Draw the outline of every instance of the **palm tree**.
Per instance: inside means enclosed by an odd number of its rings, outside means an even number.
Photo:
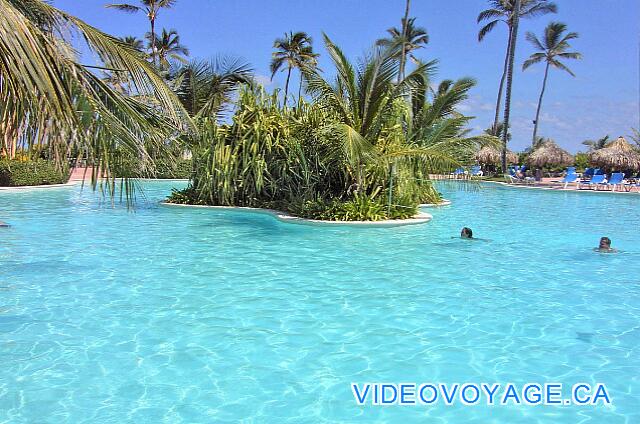
[[[582,55],[577,52],[567,52],[570,47],[569,41],[578,38],[578,34],[574,32],[564,34],[567,28],[565,24],[557,22],[550,22],[545,29],[542,43],[533,32],[527,32],[526,38],[535,48],[538,52],[532,54],[523,64],[523,70],[527,69],[532,65],[544,61],[546,62],[545,70],[542,87],[537,107],[532,141],[536,139],[539,122],[539,118],[543,96],[545,92],[549,69],[552,66],[557,69],[564,70],[572,76],[576,75],[565,65],[561,61],[561,59],[581,59]]]
[[[151,43],[151,51],[154,62],[156,58],[156,38],[155,23],[160,10],[163,8],[170,8],[176,4],[177,0],[140,0],[140,5],[124,4],[109,4],[105,6],[108,8],[114,8],[129,13],[133,13],[144,12],[146,15],[150,23]]]
[[[509,40],[511,40],[512,24],[514,5],[514,0],[490,0],[491,7],[483,11],[478,15],[477,23],[487,22],[480,30],[478,34],[478,40],[481,41],[501,22],[506,24],[509,30],[502,75],[500,81],[496,103],[494,122],[492,127],[496,128],[499,122],[502,97],[507,72],[509,55],[510,49]],[[551,13],[557,13],[557,6],[552,2],[544,0],[521,0],[519,17],[526,18],[531,18]]]
[[[285,87],[284,104],[286,105],[287,101],[289,85],[292,69],[297,68],[300,72],[302,81],[302,72],[305,67],[315,67],[317,61],[316,59],[318,55],[313,52],[312,43],[312,38],[304,32],[289,33],[284,35],[284,37],[276,39],[273,46],[276,50],[273,52],[270,67],[272,80],[276,73],[286,67],[287,71],[287,77]]]
[[[455,147],[472,141],[463,137],[463,125],[468,119],[455,113],[455,106],[466,97],[466,93],[475,82],[471,80],[462,80],[452,84],[450,88],[431,100],[427,98],[429,87],[428,74],[433,71],[436,62],[418,63],[417,67],[403,79],[398,80],[399,66],[395,52],[387,50],[375,52],[368,60],[356,68],[347,59],[342,51],[325,35],[325,44],[336,70],[336,82],[327,81],[316,71],[303,70],[309,91],[325,111],[336,118],[330,124],[330,132],[338,137],[338,145],[346,163],[348,176],[358,189],[364,193],[373,192],[383,183],[390,189],[390,176],[394,175],[393,166],[396,162],[405,162],[419,161],[423,166],[415,168],[432,170],[446,168],[459,163],[451,154]],[[399,112],[398,108],[409,107],[405,100],[408,96],[411,100],[412,114]],[[402,127],[409,127],[406,134]],[[401,122],[408,118],[409,122]]]
[[[484,133],[489,135],[493,135],[499,138],[503,138],[503,132],[505,131],[505,127],[503,122],[498,122],[497,126],[493,126],[484,130]],[[507,135],[507,140],[511,140],[512,136],[513,135],[509,132]]]
[[[127,150],[145,169],[153,169],[153,154],[162,154],[163,143],[173,135],[186,129],[190,121],[181,104],[144,56],[126,44],[41,0],[0,0],[0,9],[3,13],[0,29],[0,133],[4,135],[6,147],[17,142],[26,150],[46,150],[55,163],[62,167],[71,151],[86,151],[95,169],[92,179],[95,188],[98,168],[111,179],[117,150]],[[79,57],[60,47],[72,40],[63,37],[70,29],[82,35],[89,48],[101,61],[97,67],[79,64]],[[94,68],[127,73],[138,95],[134,97],[124,96],[108,85],[94,73]],[[112,194],[113,183],[108,185]]]
[[[253,71],[249,64],[238,58],[227,56],[222,56],[209,61],[197,60],[173,67],[168,74],[174,91],[189,114],[194,117],[215,117],[223,111],[226,104],[231,101],[234,93],[243,85],[253,85]]]
[[[394,48],[398,49],[397,55],[399,62],[399,78],[402,79],[405,75],[407,58],[410,57],[417,62],[417,60],[410,52],[422,48],[429,42],[429,37],[425,28],[415,26],[415,18],[403,18],[401,29],[395,28],[390,28],[387,31],[391,37],[378,40],[377,45],[389,48]]]
[[[598,150],[604,148],[609,141],[610,136],[608,135],[596,140],[586,140],[582,142],[582,144],[588,146],[589,150],[589,151]]]
[[[126,36],[124,37],[120,37],[120,40],[127,44],[134,49],[140,51],[141,53],[144,49],[144,41],[134,36]]]
[[[187,60],[183,57],[189,55],[189,50],[180,43],[180,37],[175,29],[167,30],[163,28],[162,32],[160,37],[156,36],[155,41],[152,37],[152,34],[148,33],[147,38],[150,44],[152,55],[154,51],[157,58],[157,62],[161,70],[167,70],[169,67],[169,58],[176,60],[185,64]],[[154,56],[154,62],[156,62],[156,58]]]
[[[503,172],[506,172],[507,166],[507,148],[508,138],[511,100],[513,77],[513,70],[515,58],[515,52],[521,8],[521,0],[514,0],[513,11],[510,21],[510,34],[508,56],[507,64],[506,87],[505,105],[504,120],[503,124],[507,131],[503,131],[502,139],[503,143],[502,150],[502,159],[501,163]],[[497,128],[496,124],[493,128]]]

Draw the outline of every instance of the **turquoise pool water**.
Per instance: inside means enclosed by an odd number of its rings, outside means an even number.
[[[281,223],[266,215],[163,207],[157,204],[177,182],[149,182],[134,214],[110,205],[88,190],[64,188],[15,193],[0,192],[0,218],[14,225],[0,232],[0,422],[100,423],[291,422],[570,423],[640,423],[640,196],[549,192],[488,186],[475,190],[441,187],[454,206],[430,210],[435,219],[426,225],[390,229],[322,228]],[[612,406],[445,406],[379,407],[355,405],[350,382],[514,382],[606,383]],[[592,248],[604,234],[623,252],[613,255],[593,253]],[[465,224],[486,241],[466,242],[453,238]]]

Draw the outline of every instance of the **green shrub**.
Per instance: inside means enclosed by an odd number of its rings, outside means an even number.
[[[141,178],[164,179],[190,179],[192,171],[192,161],[189,159],[178,159],[173,163],[169,163],[161,161],[156,165],[154,173],[144,172],[138,170],[139,166],[132,158],[122,155],[112,166],[116,178]]]
[[[155,176],[152,178],[163,179],[188,179],[191,177],[192,169],[192,161],[189,159],[178,159],[175,163],[170,165],[166,164],[162,164],[158,165]]]
[[[206,205],[206,202],[199,200],[192,186],[184,189],[180,190],[174,188],[171,193],[166,200],[168,203],[181,204],[202,205]]]
[[[589,167],[590,165],[589,155],[586,153],[580,152],[575,155],[575,165],[578,170],[579,171],[584,170],[584,169]]]
[[[309,219],[339,221],[377,221],[389,219],[407,219],[416,215],[417,211],[417,205],[410,205],[394,204],[389,208],[386,202],[382,202],[380,197],[374,198],[364,195],[357,195],[353,198],[345,201],[341,200],[328,201],[323,199],[313,200],[309,200],[288,205],[288,211],[294,215]]]
[[[2,160],[0,163],[0,186],[8,186],[12,187],[59,184],[65,183],[68,179],[68,170],[60,171],[56,168],[54,164],[45,160],[22,161],[10,160]]]

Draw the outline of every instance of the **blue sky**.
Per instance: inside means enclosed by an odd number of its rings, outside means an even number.
[[[584,60],[567,62],[577,78],[557,70],[551,72],[543,105],[539,134],[553,139],[572,152],[582,149],[581,142],[586,139],[630,134],[632,127],[638,127],[639,73],[640,0],[556,0],[560,13],[522,21],[518,47],[512,113],[513,150],[521,150],[530,144],[533,118],[543,75],[543,64],[521,72],[521,64],[533,49],[524,39],[525,30],[539,34],[550,20],[562,21],[581,36],[571,44],[584,55]],[[158,27],[175,28],[194,57],[209,58],[221,53],[241,56],[252,64],[259,78],[271,88],[284,85],[284,75],[279,75],[271,85],[269,81],[269,64],[273,41],[287,31],[307,31],[314,39],[315,48],[321,55],[325,52],[321,42],[323,30],[353,59],[363,55],[376,39],[384,36],[387,28],[398,25],[404,9],[404,0],[236,0],[179,0],[174,9],[162,11],[158,21]],[[481,43],[477,43],[476,15],[488,5],[484,0],[413,0],[411,15],[417,18],[417,24],[426,28],[430,36],[430,44],[416,54],[424,60],[438,58],[440,63],[436,80],[472,76],[478,81],[462,111],[477,118],[471,123],[474,133],[489,127],[493,120],[494,106],[506,41],[506,27],[498,27]],[[149,29],[144,14],[130,15],[103,7],[109,0],[54,0],[54,5],[111,34],[142,36]],[[320,66],[328,71],[331,67],[325,54],[320,60]]]

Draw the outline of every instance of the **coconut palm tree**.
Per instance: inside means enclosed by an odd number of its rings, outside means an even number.
[[[108,8],[114,8],[129,13],[133,13],[144,12],[149,20],[151,37],[151,52],[154,62],[156,58],[156,37],[155,24],[160,10],[164,8],[167,9],[175,5],[178,0],[140,0],[138,5],[122,3],[118,4],[109,4],[105,6]]]
[[[393,175],[393,171],[386,166],[401,161],[419,161],[431,170],[442,169],[459,164],[452,154],[454,147],[473,141],[463,138],[463,126],[468,119],[455,113],[455,106],[466,97],[466,93],[474,83],[471,79],[456,82],[447,90],[431,100],[427,98],[429,87],[429,74],[433,71],[436,62],[418,63],[415,69],[404,78],[398,81],[399,66],[395,52],[389,50],[377,51],[358,67],[354,67],[347,59],[342,51],[325,34],[325,44],[336,70],[336,82],[327,81],[316,71],[303,71],[309,91],[318,103],[336,119],[330,123],[331,133],[338,137],[340,149],[345,158],[349,174],[356,186],[362,190],[372,190]],[[413,113],[400,112],[407,107],[406,98],[410,98]],[[402,127],[409,127],[406,134]]]
[[[513,11],[510,21],[510,34],[507,64],[506,85],[505,105],[504,120],[503,124],[507,131],[503,131],[502,139],[503,143],[502,152],[502,169],[504,173],[507,168],[507,152],[508,134],[510,114],[511,99],[513,79],[513,71],[515,56],[516,43],[520,18],[521,5],[522,0],[514,0]]]
[[[287,77],[285,85],[284,104],[286,105],[291,74],[293,69],[296,68],[300,71],[302,80],[302,70],[307,67],[314,68],[317,63],[317,59],[318,55],[313,52],[312,43],[312,38],[304,32],[290,32],[285,34],[283,38],[276,39],[273,46],[276,50],[273,52],[270,66],[272,79],[278,71],[287,69]]]
[[[141,52],[144,50],[144,41],[134,36],[126,36],[124,37],[120,37],[120,40],[127,44],[131,47]]]
[[[188,63],[175,66],[169,71],[169,78],[174,91],[189,114],[194,117],[215,117],[224,110],[225,105],[230,102],[234,93],[243,85],[253,85],[253,71],[250,65],[241,59],[228,56],[221,56],[209,61],[195,60]]]
[[[595,140],[586,140],[582,142],[583,145],[588,146],[590,152],[591,151],[598,150],[604,148],[609,141],[610,136],[609,135],[605,135],[605,136],[599,139]]]
[[[484,133],[490,135],[494,135],[499,138],[502,138],[503,134],[503,131],[505,131],[504,123],[500,122],[497,123],[499,124],[495,127],[493,126],[488,128],[484,130]],[[512,136],[513,135],[509,132],[507,135],[507,140],[511,140]]]
[[[550,66],[568,72],[571,76],[575,76],[573,72],[560,60],[565,59],[581,59],[582,55],[577,52],[567,52],[570,47],[569,41],[578,38],[577,32],[571,32],[564,34],[567,28],[565,24],[557,22],[551,22],[546,27],[544,33],[543,39],[541,42],[533,32],[527,32],[526,39],[533,45],[537,52],[532,54],[523,64],[523,70],[527,69],[534,64],[542,62],[546,62],[545,70],[542,87],[539,98],[537,107],[532,140],[536,139],[537,132],[539,124],[539,117],[543,98],[545,91]]]
[[[169,67],[169,59],[173,59],[183,63],[188,62],[184,57],[189,55],[189,50],[180,43],[180,37],[175,29],[167,30],[163,28],[160,36],[152,39],[152,33],[147,33],[146,37],[149,41],[151,52],[157,56],[157,61],[155,57],[153,62],[157,62],[161,70],[167,70]]]
[[[40,0],[0,0],[0,8],[3,12],[0,28],[0,132],[5,136],[5,146],[18,142],[26,150],[46,150],[56,163],[62,167],[71,151],[86,151],[95,169],[92,180],[96,184],[98,168],[111,178],[117,150],[123,149],[131,153],[143,168],[153,169],[152,156],[161,154],[165,141],[186,128],[190,121],[181,104],[144,56],[123,42]],[[83,35],[89,48],[102,62],[90,67],[79,63],[79,57],[60,47],[72,40],[63,38],[71,29]],[[95,68],[128,74],[137,95],[133,97],[121,95],[95,74]]]
[[[403,78],[405,73],[407,58],[411,57],[414,61],[418,61],[410,52],[424,47],[429,41],[429,36],[425,28],[415,26],[415,18],[403,18],[401,28],[399,29],[394,27],[387,30],[389,37],[377,41],[377,45],[389,48],[396,48],[399,62],[399,78]]]
[[[478,16],[477,23],[485,22],[478,34],[478,40],[482,41],[498,24],[502,23],[506,24],[509,29],[503,69],[498,90],[493,127],[496,128],[500,118],[500,109],[503,91],[507,73],[509,53],[510,49],[509,40],[511,40],[512,24],[514,5],[514,0],[489,0],[491,7],[481,12]],[[557,12],[557,7],[553,2],[544,0],[521,0],[519,17],[526,18],[532,18],[543,15]]]

